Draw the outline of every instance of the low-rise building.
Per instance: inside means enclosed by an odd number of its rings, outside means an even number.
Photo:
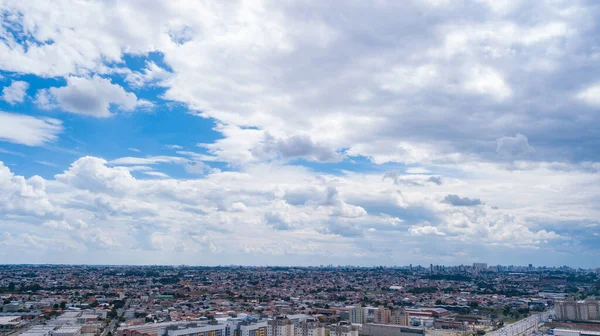
[[[423,329],[394,325],[374,324],[369,323],[367,324],[363,324],[359,334],[367,336],[421,336],[425,334]]]
[[[52,332],[52,336],[80,336],[81,334],[82,327],[80,326],[69,325],[65,325]]]

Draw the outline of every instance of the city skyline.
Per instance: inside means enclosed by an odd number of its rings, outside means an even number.
[[[179,264],[94,264],[88,263],[84,264],[54,263],[5,263],[0,265],[9,267],[14,266],[51,267],[55,266],[59,267],[63,266],[117,267],[155,267],[159,268],[163,267],[180,268],[263,268],[318,269],[375,269],[380,268],[410,270],[425,270],[426,274],[432,267],[436,267],[433,273],[455,272],[472,272],[474,267],[473,264],[431,264],[427,265],[423,264],[395,265],[365,265],[365,266],[349,264],[324,264],[302,265],[292,264],[288,265],[282,264]],[[600,270],[600,267],[575,267],[568,265],[551,266],[547,265],[516,265],[486,264],[485,272],[497,272],[490,270],[499,267],[503,268],[498,272],[527,271],[535,272],[549,270]]]
[[[103,264],[387,265],[485,263],[489,265],[520,264],[598,268],[600,264],[600,55],[596,44],[600,31],[600,5],[591,1],[377,1],[373,3],[338,1],[145,1],[56,1],[2,1],[0,35],[0,263]]]

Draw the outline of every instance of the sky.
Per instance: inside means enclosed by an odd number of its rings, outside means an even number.
[[[42,1],[0,0],[0,263],[171,264],[208,265],[351,265],[466,264],[473,263],[591,267],[600,267],[600,23],[600,1],[423,0],[413,1],[275,1],[251,0],[229,1]]]

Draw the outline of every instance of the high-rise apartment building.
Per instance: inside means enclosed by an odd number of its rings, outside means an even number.
[[[373,315],[373,321],[374,323],[383,324],[391,324],[392,322],[392,317],[391,319],[392,314],[390,309],[388,309],[383,306],[379,306],[377,310],[376,309]]]
[[[267,336],[295,336],[294,327],[294,321],[282,316],[279,316],[267,322]]]
[[[359,336],[359,327],[351,324],[347,322],[340,322],[338,325],[332,326],[328,328],[329,332],[330,332],[330,336]]]
[[[228,336],[266,336],[268,326],[268,322],[266,321],[247,320],[233,325],[227,330],[229,331]]]
[[[294,328],[294,332],[295,336],[325,336],[325,325],[317,320],[315,319],[307,319],[296,324]]]
[[[398,325],[404,326],[408,326],[409,324],[409,314],[403,309],[398,309],[393,312],[392,317],[392,323]]]
[[[349,315],[349,319],[351,323],[361,323],[361,324],[366,322],[366,315],[364,311],[364,309],[361,304],[356,304],[355,307],[350,310]]]

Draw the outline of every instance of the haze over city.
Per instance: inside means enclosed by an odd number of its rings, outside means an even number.
[[[3,0],[0,9],[0,264],[261,265],[345,265],[368,266],[492,265],[600,267],[600,51],[598,47],[600,3],[593,1],[276,1],[39,1]]]

